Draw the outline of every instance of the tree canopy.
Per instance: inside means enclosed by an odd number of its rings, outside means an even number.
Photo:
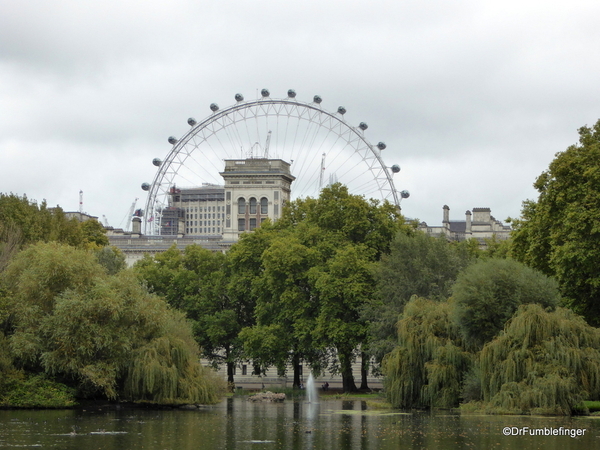
[[[553,312],[545,311],[539,304],[520,305],[517,312],[507,325],[503,333],[483,348],[480,355],[483,400],[498,411],[511,413],[554,414],[569,415],[580,407],[583,400],[596,399],[600,396],[600,330],[590,326],[581,318],[568,309],[560,308]]]
[[[404,223],[394,206],[350,194],[345,186],[334,184],[323,189],[319,198],[296,199],[287,206],[282,217],[266,232],[270,237],[267,246],[254,251],[259,270],[255,274],[255,281],[249,284],[256,300],[256,325],[242,332],[250,356],[265,364],[269,355],[276,358],[275,364],[283,368],[288,361],[296,368],[302,359],[317,370],[325,364],[325,355],[334,353],[336,362],[330,365],[330,369],[335,367],[341,372],[345,392],[356,389],[351,367],[358,351],[365,346],[367,325],[359,313],[365,304],[373,298],[375,286],[371,265],[388,251],[392,239]],[[244,238],[231,248],[231,252],[248,239]],[[299,375],[295,369],[294,384],[299,384]]]
[[[369,345],[370,353],[379,361],[397,345],[397,323],[406,303],[414,296],[440,301],[447,299],[451,294],[451,287],[460,271],[472,260],[468,250],[465,246],[451,244],[444,238],[433,238],[422,232],[406,230],[397,234],[391,243],[389,254],[384,254],[374,269],[374,274],[377,285],[377,290],[375,300],[366,305],[362,315],[370,324],[370,334]]]
[[[600,120],[592,127],[585,126],[579,129],[579,143],[569,147],[563,152],[558,153],[547,170],[538,177],[533,186],[540,192],[537,201],[529,200],[524,202],[520,219],[513,221],[513,240],[512,253],[515,258],[557,279],[562,293],[571,308],[586,318],[591,324],[600,325],[600,272],[597,267],[600,256]]]
[[[12,364],[31,373],[47,374],[77,388],[80,396],[87,397],[122,398],[131,400],[164,403],[211,403],[217,400],[220,383],[210,372],[199,365],[197,347],[193,339],[191,328],[182,313],[174,311],[161,299],[147,293],[130,271],[121,271],[112,276],[101,267],[92,251],[52,242],[34,244],[17,254],[0,277],[0,287],[3,308],[7,313],[0,317]]]
[[[487,259],[480,260],[466,268],[459,274],[455,283],[452,287],[456,318],[468,346],[474,349],[479,349],[499,333],[521,304],[536,303],[546,307],[554,308],[558,305],[560,296],[556,282],[540,272],[511,259]]]

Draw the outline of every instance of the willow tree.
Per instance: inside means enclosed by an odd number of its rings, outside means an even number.
[[[160,298],[149,294],[130,271],[122,271],[111,277],[100,265],[92,252],[54,243],[32,245],[18,254],[2,275],[1,281],[10,314],[4,325],[9,348],[15,365],[31,373],[41,373],[57,377],[77,389],[81,397],[98,397],[167,403],[213,403],[218,399],[220,383],[210,372],[199,365],[198,349],[193,339],[191,327],[182,314],[173,310]]]
[[[522,305],[501,334],[482,349],[480,357],[483,398],[486,403],[497,410],[513,413],[571,414],[586,399],[600,399],[600,330],[587,325],[583,318],[564,308],[557,308],[555,312],[548,312],[539,305]]]
[[[439,302],[416,297],[406,304],[402,317],[398,324],[398,346],[383,359],[384,385],[388,399],[395,408],[457,407],[461,394],[463,377],[471,365],[472,356],[463,350],[461,334],[452,319],[452,304],[448,302]]]

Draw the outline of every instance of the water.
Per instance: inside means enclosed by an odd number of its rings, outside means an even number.
[[[315,385],[315,381],[313,376],[311,372],[308,378],[306,387],[306,391],[307,399],[310,404],[315,403],[317,402],[318,398],[318,394],[317,389]]]
[[[493,416],[461,416],[445,413],[410,413],[370,410],[365,401],[330,400],[322,396],[318,403],[287,401],[283,403],[252,403],[243,398],[229,398],[217,405],[194,411],[168,410],[116,409],[112,407],[88,407],[75,410],[53,411],[0,411],[0,448],[43,448],[101,450],[154,449],[160,450],[233,449],[363,449],[367,450],[432,449],[444,450],[501,448],[510,450],[525,449],[570,450],[597,448],[600,441],[600,418],[576,418]],[[565,436],[504,436],[502,431],[504,427],[556,428],[562,427],[586,430],[585,435],[577,438]]]

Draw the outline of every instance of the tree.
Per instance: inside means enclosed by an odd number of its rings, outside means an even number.
[[[302,361],[308,361],[314,368],[319,366],[319,352],[322,346],[317,345],[314,334],[319,305],[309,278],[309,273],[319,260],[320,256],[317,251],[301,242],[296,231],[287,229],[273,234],[268,247],[262,253],[260,259],[260,275],[256,277],[252,287],[256,301],[255,316],[256,324],[243,330],[241,337],[244,339],[247,355],[259,366],[275,365],[282,376],[285,372],[286,364],[291,363],[293,371],[293,387],[299,387],[301,383],[300,370]],[[299,228],[307,228],[304,223]]]
[[[266,354],[266,347],[257,345],[258,337],[284,329],[286,334],[280,336],[277,355],[291,357],[293,366],[298,367],[301,360],[308,362],[316,369],[322,365],[323,355],[331,352],[337,356],[345,391],[356,390],[351,367],[358,351],[364,348],[366,337],[366,325],[360,314],[361,309],[373,297],[375,285],[371,272],[371,264],[388,251],[392,238],[404,225],[400,215],[392,205],[349,194],[347,188],[338,183],[325,188],[318,199],[307,198],[294,201],[285,209],[282,218],[264,233],[270,237],[266,246],[257,248],[245,247],[253,255],[254,271],[250,272],[255,281],[244,284],[256,299],[256,324],[253,330],[244,330],[243,336],[254,356]],[[366,371],[363,371],[363,385],[366,386]],[[299,375],[294,375],[295,384],[299,383]],[[265,339],[270,346],[273,339]],[[277,365],[284,366],[279,359]]]
[[[489,259],[478,261],[465,269],[458,275],[456,282],[452,287],[456,318],[469,348],[477,350],[499,333],[521,304],[536,303],[546,307],[554,308],[558,305],[560,296],[556,282],[539,272],[513,260],[507,259]]]
[[[579,143],[568,147],[566,151],[558,153],[547,170],[538,177],[534,185],[540,194],[537,201],[529,200],[523,203],[521,218],[513,221],[513,240],[512,253],[513,257],[557,279],[562,293],[570,307],[583,316],[593,325],[600,325],[600,273],[596,267],[600,258],[600,119],[592,128],[585,126],[579,129]]]
[[[452,407],[457,406],[460,398],[463,377],[471,364],[472,356],[463,349],[461,332],[452,319],[453,305],[445,300],[441,302],[415,297],[406,306],[401,319],[398,323],[398,343],[395,349],[384,357],[383,366],[385,391],[389,401],[395,408],[409,408]]]
[[[101,248],[109,245],[109,241],[106,235],[106,231],[103,225],[98,221],[94,219],[90,219],[81,223],[80,228],[81,228],[82,240],[83,245],[89,248]]]
[[[9,315],[3,324],[14,365],[31,373],[43,373],[76,387],[80,395],[86,397],[123,398],[131,400],[164,403],[216,402],[219,394],[219,382],[210,372],[199,365],[197,346],[193,340],[191,327],[182,314],[173,310],[161,299],[147,293],[130,271],[121,271],[115,276],[108,275],[98,263],[93,252],[55,243],[37,243],[20,252],[2,274],[0,285],[4,291]]]
[[[98,263],[106,270],[109,275],[113,275],[126,268],[126,262],[124,254],[117,247],[111,246],[106,246],[98,249],[94,252],[96,256]]]
[[[597,399],[600,395],[600,330],[589,326],[583,319],[567,309],[558,308],[553,312],[545,311],[539,304],[520,305],[517,312],[506,326],[503,333],[483,348],[480,355],[480,362],[484,403],[495,410],[517,414],[558,414],[569,415],[578,408],[585,399]]]
[[[44,201],[38,205],[36,201],[30,201],[26,196],[20,197],[13,194],[0,194],[0,241],[5,242],[7,232],[11,233],[18,232],[22,245],[40,241],[46,242],[55,241],[75,246],[83,246],[83,235],[80,223],[75,219],[67,219],[64,213],[60,207],[49,209]]]
[[[451,294],[451,287],[460,271],[468,264],[471,259],[467,250],[462,246],[457,246],[449,242],[444,238],[433,238],[422,232],[415,231],[410,233],[399,232],[391,244],[390,254],[383,255],[380,262],[375,265],[374,275],[377,283],[377,297],[364,308],[363,316],[370,324],[369,350],[378,362],[398,344],[397,323],[406,303],[414,296],[440,301],[447,299]]]
[[[170,305],[184,312],[192,322],[196,340],[201,347],[203,355],[217,367],[224,362],[228,366],[228,381],[232,383],[235,363],[239,360],[242,346],[237,337],[241,329],[240,320],[243,320],[243,309],[233,302],[227,293],[228,277],[226,271],[226,256],[222,253],[214,253],[196,245],[189,245],[182,253],[174,246],[165,252],[154,256],[147,256],[135,264],[135,271],[153,293],[163,296]]]

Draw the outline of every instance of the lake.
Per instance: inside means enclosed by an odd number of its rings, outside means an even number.
[[[154,449],[160,450],[235,449],[425,449],[539,449],[552,450],[587,449],[600,447],[600,418],[590,417],[469,416],[438,412],[430,413],[367,409],[366,402],[358,400],[321,399],[317,404],[288,400],[283,403],[252,403],[241,397],[224,399],[221,403],[192,411],[135,409],[96,404],[72,410],[0,410],[0,448],[46,448],[95,450]],[[506,436],[502,433],[505,428],[511,433],[521,434]],[[530,436],[529,431],[542,434]],[[575,437],[559,434],[572,433]]]

